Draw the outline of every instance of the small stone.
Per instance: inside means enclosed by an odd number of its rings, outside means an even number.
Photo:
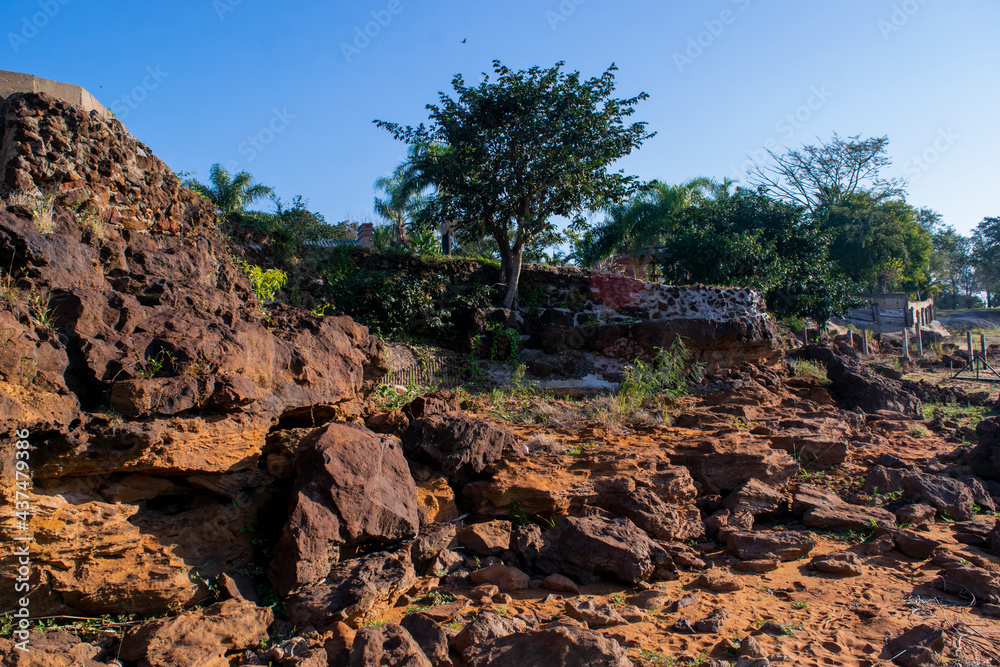
[[[730,574],[719,569],[713,569],[704,573],[695,583],[717,593],[740,591],[744,586],[740,581]]]
[[[765,651],[756,638],[751,635],[749,635],[743,639],[737,652],[737,656],[745,656],[755,658],[763,657],[766,655]]]
[[[550,575],[543,580],[542,585],[545,589],[562,592],[569,592],[578,595],[580,592],[578,585],[566,576],[557,573]]]

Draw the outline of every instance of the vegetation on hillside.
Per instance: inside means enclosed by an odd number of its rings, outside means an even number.
[[[476,87],[467,86],[460,74],[453,79],[454,97],[441,93],[438,105],[428,105],[431,125],[414,127],[381,121],[375,123],[409,145],[425,147],[437,144],[449,147],[443,151],[417,150],[414,165],[436,188],[442,212],[459,227],[475,235],[493,237],[500,256],[502,278],[507,287],[502,304],[509,309],[516,303],[520,273],[525,247],[555,230],[555,216],[580,217],[588,209],[624,199],[636,190],[638,178],[609,170],[615,161],[635,150],[650,136],[644,122],[625,123],[635,112],[634,105],[648,96],[643,93],[628,99],[614,98],[616,66],[597,77],[582,81],[579,72],[565,73],[561,62],[548,69],[513,70],[494,61],[495,80],[488,76]]]
[[[919,298],[935,295],[942,309],[1000,306],[1000,217],[985,218],[968,238],[943,223],[939,213],[906,202],[905,182],[887,177],[889,137],[840,137],[777,153],[750,169],[746,185],[700,177],[675,186],[655,180],[646,184],[611,167],[653,136],[643,122],[627,122],[646,95],[615,99],[615,67],[590,80],[556,66],[515,71],[496,61],[493,74],[474,87],[456,75],[453,94],[439,93],[439,104],[429,105],[430,124],[415,127],[374,121],[408,144],[407,156],[392,173],[375,181],[374,212],[386,222],[376,227],[375,246],[379,251],[433,257],[445,254],[439,230],[449,230],[452,254],[499,263],[499,281],[491,277],[455,303],[515,307],[523,262],[599,266],[611,259],[666,283],[747,286],[764,291],[770,310],[780,317],[810,317],[822,323],[858,304],[857,292],[904,291]],[[185,183],[212,202],[227,225],[243,226],[263,234],[279,268],[292,276],[284,293],[304,305],[350,313],[389,335],[447,335],[449,312],[440,310],[441,299],[455,291],[435,276],[370,275],[322,264],[306,247],[321,239],[353,240],[357,235],[356,223],[329,224],[298,195],[289,207],[245,172],[232,175],[216,163],[207,184]],[[302,297],[292,269],[303,258],[298,273],[310,270],[325,281],[327,294]],[[251,210],[254,203],[273,201],[274,212]],[[569,217],[572,224],[560,231],[555,220]],[[604,218],[590,224],[594,211]],[[503,286],[501,294],[485,284]]]

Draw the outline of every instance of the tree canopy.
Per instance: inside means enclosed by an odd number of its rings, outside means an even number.
[[[611,165],[653,136],[642,122],[627,123],[638,102],[649,97],[644,93],[628,99],[614,98],[616,66],[612,66],[600,76],[583,80],[578,72],[565,72],[562,61],[547,69],[513,70],[494,60],[494,78],[487,74],[478,86],[467,86],[461,74],[453,78],[454,96],[439,92],[439,103],[428,105],[430,124],[415,127],[375,120],[377,125],[390,131],[396,139],[420,146],[439,144],[449,147],[446,152],[421,151],[415,167],[439,188],[442,210],[460,228],[481,230],[495,240],[500,254],[502,277],[508,284],[503,305],[510,308],[516,301],[521,264],[525,248],[555,230],[554,216],[576,217],[588,209],[602,208],[631,196],[638,184],[636,177],[613,171]]]
[[[885,179],[879,171],[892,163],[887,153],[889,141],[887,136],[862,139],[860,135],[843,138],[835,133],[831,141],[807,146],[780,155],[768,149],[770,163],[756,164],[749,170],[748,179],[751,186],[762,189],[771,196],[803,207],[813,214],[819,214],[821,210],[844,205],[856,193],[864,191],[876,202],[902,197],[904,182],[898,179]]]
[[[220,164],[216,163],[210,169],[210,184],[206,185],[194,180],[187,181],[184,185],[212,202],[221,215],[226,218],[234,214],[245,212],[249,206],[272,195],[274,191],[270,187],[256,183],[249,173],[242,171],[233,176]]]

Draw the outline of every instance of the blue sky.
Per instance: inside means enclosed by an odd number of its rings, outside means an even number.
[[[659,134],[620,165],[630,173],[675,183],[697,176],[740,177],[746,160],[766,146],[795,147],[833,135],[889,136],[894,176],[907,177],[910,203],[939,210],[946,222],[966,233],[986,215],[1000,215],[1000,123],[996,122],[1000,101],[1000,4],[994,0],[747,0],[675,1],[545,0],[469,1],[373,0],[324,2],[243,0],[104,1],[68,0],[3,0],[6,31],[0,50],[0,67],[85,86],[176,171],[194,171],[204,181],[213,162],[248,171],[287,200],[300,193],[331,222],[372,215],[373,180],[393,170],[406,148],[370,122],[375,119],[414,124],[426,119],[425,109],[459,72],[472,84],[495,58],[516,69],[559,62],[594,77],[616,62],[620,97],[650,93],[635,115]]]

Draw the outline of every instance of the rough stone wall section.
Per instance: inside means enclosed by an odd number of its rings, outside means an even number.
[[[0,194],[21,191],[54,197],[57,203],[90,213],[109,225],[142,232],[188,233],[212,226],[215,216],[212,204],[183,187],[170,168],[157,158],[147,146],[133,137],[117,119],[103,117],[96,111],[89,112],[46,93],[16,93],[0,102],[0,115],[3,125],[0,143]]]
[[[77,85],[58,82],[23,73],[0,70],[0,98],[5,98],[16,93],[45,93],[70,104],[79,107],[86,112],[95,111],[104,118],[109,116],[108,111],[98,100],[85,89]]]

